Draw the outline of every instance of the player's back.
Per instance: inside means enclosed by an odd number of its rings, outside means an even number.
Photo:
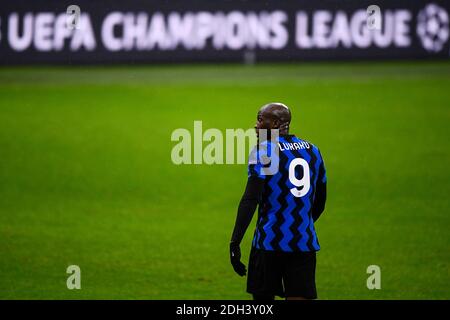
[[[278,166],[278,170],[268,173],[259,162],[255,164],[250,163],[249,174],[264,179],[264,190],[262,198],[259,203],[257,227],[255,231],[253,242],[254,247],[265,250],[291,252],[300,251],[304,252],[315,251],[320,249],[312,215],[315,193],[318,184],[326,182],[326,177],[324,163],[318,148],[312,144],[293,135],[279,136],[278,143],[271,146],[277,149],[278,156],[276,157],[272,154],[271,164],[275,162]]]

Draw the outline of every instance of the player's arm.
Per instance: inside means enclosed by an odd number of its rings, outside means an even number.
[[[316,192],[313,207],[312,213],[313,221],[315,222],[320,216],[324,210],[325,209],[326,197],[326,183],[327,182],[323,183],[319,182],[316,188]]]
[[[319,175],[316,187],[312,213],[312,217],[314,222],[318,219],[324,210],[327,196],[327,184],[326,173],[324,164],[323,159],[319,168]]]
[[[251,221],[264,189],[264,180],[255,176],[251,175],[248,179],[245,191],[239,204],[236,220],[230,243],[230,260],[235,272],[242,276],[246,275],[246,269],[244,264],[240,261],[241,255],[240,248],[240,244]]]

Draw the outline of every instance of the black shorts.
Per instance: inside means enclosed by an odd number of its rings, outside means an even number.
[[[268,251],[252,248],[250,253],[247,282],[247,292],[253,294],[267,296],[292,297],[302,297],[308,299],[317,299],[315,280],[316,258],[316,252],[294,252],[296,253],[284,252]]]

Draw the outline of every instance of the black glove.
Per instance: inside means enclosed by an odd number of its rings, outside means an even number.
[[[241,255],[240,247],[238,243],[234,242],[230,242],[230,260],[234,270],[237,274],[241,276],[245,276],[246,274],[246,268],[244,264],[240,261]]]

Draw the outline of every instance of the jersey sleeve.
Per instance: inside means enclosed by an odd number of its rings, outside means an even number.
[[[319,152],[321,160],[319,168],[319,172],[318,181],[323,184],[325,184],[327,181],[326,170],[323,158],[320,152],[319,150]]]
[[[313,221],[316,222],[324,210],[327,196],[327,181],[325,165],[321,154],[319,150],[317,149],[319,151],[320,159],[320,163],[318,171],[318,176],[315,193],[312,213]]]
[[[278,173],[279,167],[279,150],[276,144],[268,142],[263,142],[253,149],[251,153],[249,158],[248,171],[248,177],[255,176],[261,179],[265,179],[269,176],[272,176]]]
[[[263,167],[260,161],[259,160],[257,147],[254,147],[251,152],[249,157],[248,166],[248,177],[256,177],[261,179],[265,179],[265,177],[264,173],[262,169]]]

